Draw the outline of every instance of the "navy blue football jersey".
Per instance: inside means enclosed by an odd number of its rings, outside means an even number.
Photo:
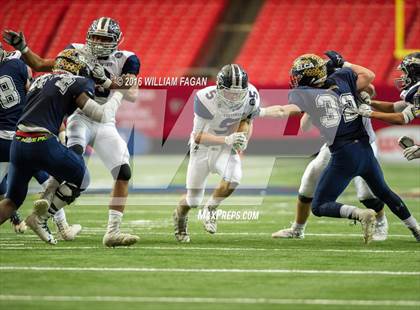
[[[0,64],[0,131],[15,131],[16,124],[21,115],[26,102],[26,84],[28,80],[28,71],[24,62],[19,59],[16,58],[12,59],[8,59]]]
[[[330,75],[327,82],[328,85],[336,85],[328,89],[305,87],[299,87],[290,91],[289,96],[289,103],[297,105],[302,111],[309,114],[314,125],[319,129],[321,134],[326,140],[332,151],[356,139],[368,136],[363,124],[362,117],[355,113],[353,109],[357,108],[355,98],[358,96],[356,83],[357,77],[350,68],[342,68]]]
[[[77,108],[75,100],[80,94],[85,93],[92,98],[94,93],[94,84],[93,80],[79,76],[75,76],[68,74],[46,74],[36,79],[30,88],[27,97],[27,102],[22,116],[18,123],[28,126],[45,128],[57,136],[61,124],[65,116],[72,114]]]

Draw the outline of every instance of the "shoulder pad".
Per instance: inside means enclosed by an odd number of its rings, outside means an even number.
[[[9,52],[7,54],[6,59],[20,59],[22,55],[20,51],[16,50],[15,51]]]
[[[215,115],[217,111],[216,96],[216,86],[210,86],[203,89],[199,90],[196,94],[197,97],[212,115]]]

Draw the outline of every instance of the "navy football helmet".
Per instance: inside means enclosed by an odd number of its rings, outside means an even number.
[[[104,58],[108,57],[112,53],[116,51],[122,37],[122,33],[119,26],[118,22],[111,18],[107,17],[101,17],[101,18],[94,20],[90,27],[88,31],[86,40],[88,48],[95,57]]]
[[[420,81],[420,52],[414,52],[404,57],[397,69],[402,71],[401,77],[395,80],[396,87],[401,90],[405,90],[416,84],[416,83]]]
[[[232,108],[237,108],[245,103],[248,95],[248,76],[246,72],[240,65],[236,64],[228,64],[221,69],[217,75],[216,84],[217,88],[216,89],[217,98],[223,102],[227,107]]]

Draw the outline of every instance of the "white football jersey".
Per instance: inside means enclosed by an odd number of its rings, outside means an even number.
[[[205,132],[216,135],[228,135],[236,131],[237,127],[242,120],[248,119],[252,120],[258,115],[260,107],[260,98],[258,90],[252,85],[248,83],[248,95],[245,104],[236,109],[230,109],[226,107],[226,105],[217,99],[216,90],[216,86],[210,86],[198,91],[194,99],[194,104],[195,122],[193,132]],[[198,118],[200,121],[196,122]]]
[[[117,77],[126,74],[131,74],[138,75],[140,67],[140,63],[138,58],[134,53],[130,51],[121,50],[117,50],[112,53],[105,59],[97,58],[98,62],[103,66],[109,78]],[[99,103],[105,103],[112,92],[108,90],[97,90],[95,94],[95,100]],[[87,49],[86,44],[72,43],[69,47],[81,50]]]
[[[7,54],[6,59],[21,59],[22,54],[21,53],[20,51],[16,50],[15,51],[9,52]]]

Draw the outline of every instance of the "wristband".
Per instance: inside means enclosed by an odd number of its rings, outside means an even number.
[[[351,68],[352,64],[346,61],[345,61],[342,67],[343,68]]]

